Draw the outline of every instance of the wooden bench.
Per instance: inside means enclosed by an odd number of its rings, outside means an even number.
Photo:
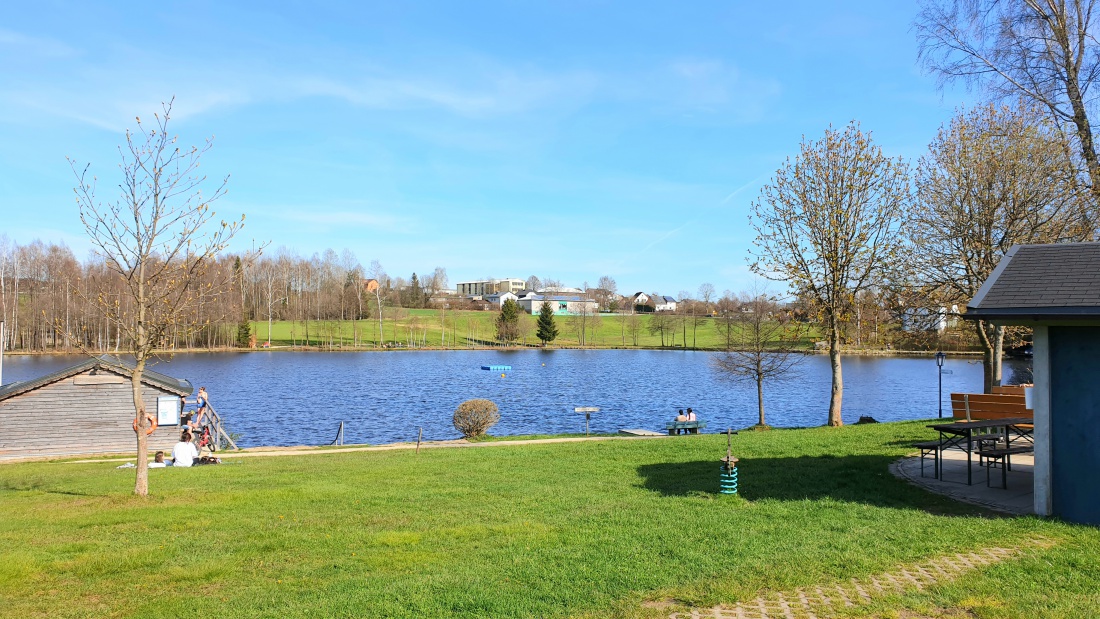
[[[1020,454],[1033,453],[1033,448],[1028,446],[1012,447],[988,449],[978,450],[978,455],[986,461],[987,479],[987,487],[990,487],[990,470],[995,463],[999,463],[1002,471],[1002,488],[1007,489],[1007,471],[1011,469],[1011,456]]]
[[[941,444],[940,441],[925,441],[914,443],[913,447],[920,449],[921,468],[921,476],[925,478],[924,467],[925,458],[929,455],[933,456],[934,472],[934,477],[938,477],[939,453]]]
[[[706,423],[699,421],[688,421],[684,422],[672,422],[667,424],[666,427],[669,435],[681,434],[681,431],[691,434],[698,434],[699,430],[706,427]]]
[[[1027,417],[1033,417],[1033,411],[1026,408],[1025,396],[1021,393],[1017,395],[1013,394],[984,394],[950,393],[953,417],[965,421]]]

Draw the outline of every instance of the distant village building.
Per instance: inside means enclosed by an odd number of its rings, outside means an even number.
[[[513,278],[506,278],[502,279],[493,279],[463,282],[457,283],[456,288],[457,294],[461,296],[472,297],[482,297],[493,294],[507,292],[516,293],[523,290],[526,285],[525,280]]]
[[[599,310],[598,303],[590,299],[574,295],[544,294],[530,293],[518,299],[518,303],[523,310],[530,314],[537,314],[540,310],[544,300],[549,300],[556,315],[596,314]]]
[[[641,313],[651,312],[654,310],[653,306],[650,302],[650,296],[642,292],[637,292],[629,298],[629,304],[632,312]]]
[[[675,312],[677,307],[677,302],[675,298],[668,296],[660,296],[655,299],[654,311],[661,312]]]
[[[502,293],[496,293],[484,296],[483,299],[484,301],[499,310],[507,300],[518,301],[518,296],[511,292],[504,292]]]
[[[363,290],[368,293],[374,293],[379,289],[380,285],[377,279],[363,279]]]
[[[0,390],[0,460],[50,456],[54,457],[104,453],[133,452],[136,446],[133,399],[130,375],[133,367],[104,355],[38,378],[4,385]],[[148,449],[169,451],[180,438],[180,397],[190,395],[193,390],[191,383],[146,369],[142,376],[143,396],[146,411],[158,420],[158,428],[148,436]]]

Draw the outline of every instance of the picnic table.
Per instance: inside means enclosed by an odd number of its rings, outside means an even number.
[[[686,421],[684,422],[669,422],[666,426],[669,435],[673,435],[682,433],[698,434],[700,428],[706,428],[706,422],[696,421]]]
[[[1014,417],[1008,418],[934,424],[927,426],[939,432],[939,438],[936,457],[937,479],[943,480],[942,452],[947,449],[960,449],[967,453],[967,484],[972,486],[972,455],[976,450],[981,458],[999,459],[1008,458],[1011,454],[1030,453],[1033,449],[1033,417]],[[989,442],[995,443],[993,449],[983,450],[983,444]],[[997,449],[995,444],[1004,441],[1004,447]]]

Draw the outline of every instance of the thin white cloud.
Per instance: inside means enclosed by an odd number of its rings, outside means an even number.
[[[595,89],[597,78],[587,73],[537,74],[531,70],[522,75],[517,71],[505,69],[466,75],[462,86],[429,76],[401,76],[380,74],[352,77],[307,76],[289,79],[286,92],[303,97],[329,97],[341,99],[355,106],[382,109],[437,108],[468,116],[520,112],[546,105],[585,98]]]
[[[412,220],[384,213],[362,211],[340,210],[323,211],[310,207],[304,207],[284,208],[276,212],[275,216],[282,220],[332,228],[336,227],[345,228],[351,227],[370,228],[391,231],[399,230],[404,231],[409,231],[413,224]]]
[[[77,55],[77,50],[53,38],[32,36],[6,29],[0,28],[0,49],[10,49],[22,56],[33,56],[45,58],[63,58]]]

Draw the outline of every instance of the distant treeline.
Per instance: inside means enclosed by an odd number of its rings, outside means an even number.
[[[406,344],[408,309],[439,307],[429,301],[449,285],[445,268],[438,267],[423,276],[390,277],[376,260],[365,269],[352,252],[327,251],[307,257],[280,247],[249,263],[234,254],[224,254],[203,276],[205,280],[194,288],[196,299],[190,314],[169,330],[163,348],[202,349],[256,346],[256,337],[267,338],[267,321],[295,323],[282,344],[313,346],[377,346]],[[94,256],[81,263],[67,246],[36,241],[22,245],[0,236],[0,314],[6,325],[4,348],[9,351],[101,352],[127,349],[118,332],[104,314],[104,305],[115,306],[125,315],[130,302],[123,282]],[[726,292],[714,300],[681,302],[676,314],[638,322],[624,321],[617,335],[591,344],[640,346],[639,334],[660,335],[653,345],[694,346],[699,325],[709,332],[718,326],[722,342],[712,342],[713,333],[705,334],[706,347],[724,347],[732,342],[731,322],[735,321],[744,296]],[[858,347],[970,349],[974,338],[954,324],[945,334],[900,330],[898,317],[876,294],[864,294],[858,299],[857,310],[845,326],[845,341]],[[464,299],[451,297],[447,301],[441,328],[449,330],[459,326],[446,320],[446,312],[484,307]],[[813,319],[804,305],[796,301],[785,308],[801,321]],[[373,321],[344,333],[340,325],[356,321]],[[215,282],[231,280],[231,289],[213,290]],[[486,332],[472,338],[490,340],[493,336]],[[717,320],[698,322],[704,316],[715,316]],[[679,343],[672,333],[681,332]],[[448,332],[447,342],[457,336]]]

